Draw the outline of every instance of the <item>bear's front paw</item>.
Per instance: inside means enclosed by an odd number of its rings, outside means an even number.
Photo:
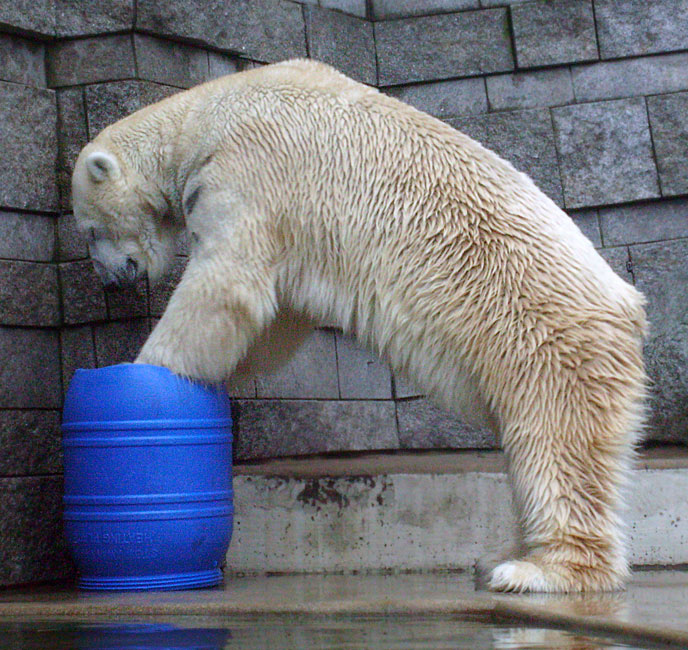
[[[165,365],[161,362],[162,358],[158,355],[154,354],[152,348],[143,346],[144,347],[134,361],[134,363],[139,364],[159,365],[158,366]]]
[[[164,347],[153,345],[146,343],[133,363],[142,364],[146,364],[164,367],[177,374],[183,375],[186,374],[186,369],[181,362],[179,355],[171,353]]]
[[[227,375],[221,362],[222,358],[218,355],[212,357],[206,354],[192,354],[189,349],[181,345],[174,348],[149,339],[141,350],[134,363],[154,365],[164,367],[178,375],[199,381],[217,383],[224,381]]]

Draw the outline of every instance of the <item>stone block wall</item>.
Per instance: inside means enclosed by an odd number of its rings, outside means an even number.
[[[45,42],[11,33],[1,33],[0,38],[0,148],[3,152],[0,168],[0,584],[41,580],[69,572],[69,567],[60,545],[61,469],[59,426],[61,399],[60,327],[62,323],[55,236],[60,204],[56,173],[58,151],[56,133],[57,114],[56,91],[47,87],[45,69]],[[47,29],[36,15],[36,29]]]
[[[143,281],[129,291],[103,292],[72,225],[69,190],[70,169],[80,148],[108,124],[160,98],[215,77],[291,57],[310,55],[454,125],[511,161],[569,213],[616,271],[647,294],[651,331],[646,350],[653,395],[647,438],[659,444],[688,442],[688,46],[688,0],[253,0],[244,3],[231,0],[17,0],[0,4],[0,316],[0,585],[65,577],[71,570],[60,541],[61,468],[59,422],[63,393],[75,368],[131,361],[162,311],[183,269],[186,251],[182,241],[175,271],[158,287]],[[238,462],[273,456],[380,449],[492,448],[495,437],[435,408],[413,388],[336,329],[316,331],[285,368],[235,391],[236,453]]]

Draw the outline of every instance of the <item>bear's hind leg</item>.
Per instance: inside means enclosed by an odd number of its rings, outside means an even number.
[[[624,372],[593,376],[580,368],[564,370],[560,367],[553,373],[543,368],[532,376],[520,398],[505,406],[501,418],[503,443],[509,462],[509,470],[521,518],[527,555],[523,559],[501,563],[493,571],[489,585],[492,590],[524,592],[608,591],[622,588],[628,572],[619,511],[622,504],[621,489],[630,466],[636,434],[641,422],[644,376],[637,348],[630,351]]]

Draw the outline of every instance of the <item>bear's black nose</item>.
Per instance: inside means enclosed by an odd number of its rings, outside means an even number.
[[[135,282],[137,278],[138,274],[138,265],[137,261],[131,258],[127,258],[125,274],[126,280],[131,283]]]
[[[100,265],[104,271],[101,277],[105,289],[119,289],[131,286],[135,283],[138,277],[138,263],[133,258],[127,258],[125,265],[121,267],[113,274],[109,273],[102,264]]]

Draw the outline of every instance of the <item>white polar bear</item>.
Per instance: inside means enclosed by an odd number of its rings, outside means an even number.
[[[79,156],[73,176],[74,211],[79,229],[88,235],[95,267],[106,282],[132,280],[145,271],[155,279],[170,259],[176,234],[186,226],[193,242],[187,268],[165,311],[136,361],[161,365],[194,379],[223,380],[263,355],[287,354],[315,322],[337,322],[446,407],[466,411],[499,429],[522,523],[525,558],[496,566],[489,585],[495,590],[568,591],[619,589],[628,573],[619,516],[621,488],[642,421],[645,380],[641,349],[645,323],[642,296],[614,273],[567,216],[522,173],[474,141],[444,123],[318,63],[299,59],[232,75],[180,93],[144,109],[105,129]]]

